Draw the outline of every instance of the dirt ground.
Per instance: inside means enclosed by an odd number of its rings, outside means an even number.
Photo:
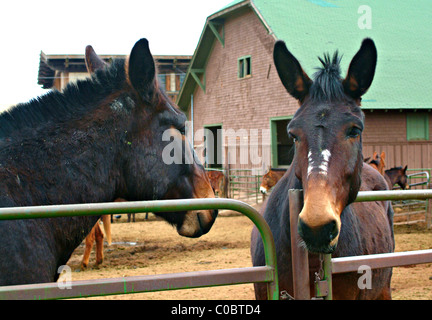
[[[95,267],[95,255],[92,251],[89,267],[85,271],[80,271],[80,264],[84,250],[83,244],[76,249],[68,264],[73,270],[72,280],[81,280],[116,277],[146,275],[246,267],[252,266],[250,255],[250,236],[253,224],[248,218],[235,212],[222,211],[210,232],[198,239],[190,239],[179,236],[173,227],[149,213],[149,219],[145,220],[145,214],[137,214],[137,223],[127,223],[126,214],[112,224],[112,234],[113,244],[105,247],[105,259],[102,265]],[[142,299],[149,300],[153,299],[164,300],[247,300],[254,299],[253,284],[240,285],[169,291],[150,293],[142,293],[119,296],[96,297],[92,299]],[[432,269],[430,263],[416,266],[393,268],[392,289],[393,299],[402,300],[421,299],[432,300]],[[427,249],[432,249],[432,230],[426,230],[425,225],[395,226],[396,251],[405,251]]]

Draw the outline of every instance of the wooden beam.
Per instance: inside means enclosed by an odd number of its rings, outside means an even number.
[[[192,76],[199,86],[200,86],[204,93],[206,92],[206,88],[205,84],[206,80],[205,73],[205,69],[191,69],[190,72]],[[203,80],[202,82],[198,75],[199,74],[203,74]]]
[[[222,47],[224,47],[224,25],[220,23],[216,23],[213,21],[209,21],[208,24],[210,28],[210,29],[213,33],[219,42],[221,43]],[[218,25],[222,25],[222,35],[218,32],[217,27]]]

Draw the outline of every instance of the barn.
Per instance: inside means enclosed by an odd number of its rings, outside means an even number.
[[[275,41],[284,39],[289,50],[297,57],[306,73],[311,77],[320,64],[317,58],[327,52],[331,54],[337,50],[343,54],[341,64],[343,77],[347,71],[349,62],[359,48],[363,39],[369,37],[374,40],[378,51],[378,62],[374,82],[362,101],[362,108],[365,114],[365,128],[363,136],[363,157],[371,156],[374,151],[385,151],[387,167],[406,165],[411,169],[432,168],[432,86],[429,76],[432,71],[432,34],[426,30],[432,30],[429,0],[420,0],[413,3],[401,0],[393,0],[390,5],[384,1],[290,0],[236,0],[207,18],[177,101],[191,121],[191,137],[198,155],[208,168],[221,168],[228,165],[232,168],[248,169],[259,173],[271,166],[281,168],[288,167],[292,160],[292,142],[287,138],[286,127],[299,105],[285,90],[280,81],[273,63],[272,54]]]

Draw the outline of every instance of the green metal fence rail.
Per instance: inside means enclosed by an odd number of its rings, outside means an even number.
[[[57,299],[98,296],[192,288],[262,282],[268,285],[268,298],[274,300],[279,299],[278,281],[277,274],[276,254],[273,236],[268,225],[261,215],[251,206],[238,200],[217,198],[215,199],[193,199],[150,201],[103,203],[64,205],[0,208],[0,220],[45,218],[128,213],[159,212],[211,209],[224,209],[237,211],[248,217],[257,227],[261,235],[264,245],[266,266],[169,274],[159,275],[103,279],[88,281],[73,281],[69,289],[56,283],[21,285],[0,287],[0,299]]]
[[[432,263],[432,250],[419,250],[417,251],[401,252],[336,258],[332,258],[330,254],[325,254],[323,264],[324,274],[322,279],[327,281],[328,292],[324,299],[327,300],[332,300],[332,274],[350,272],[357,272],[359,267],[363,265],[367,265],[372,269],[392,267],[415,264]],[[428,199],[429,202],[427,219],[430,221],[432,213],[432,189],[422,189],[420,190],[407,190],[403,191],[399,190],[387,191],[363,191],[359,192],[355,202],[372,201],[418,199]],[[293,255],[292,253],[294,292],[294,299],[310,299],[310,285],[308,261],[308,252],[302,247],[293,249]],[[292,215],[292,221],[296,221],[303,205],[303,194],[302,190],[289,190],[290,204],[290,215]],[[297,228],[291,224],[291,237],[298,238]]]

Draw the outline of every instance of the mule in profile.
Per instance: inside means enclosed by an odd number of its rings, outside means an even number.
[[[91,78],[67,86],[62,92],[54,91],[24,104],[20,104],[0,115],[0,207],[9,207],[83,203],[110,202],[121,197],[129,201],[189,198],[213,198],[214,194],[204,169],[195,156],[193,148],[185,137],[184,129],[186,117],[158,86],[155,64],[146,39],[141,39],[134,45],[128,58],[116,60],[110,65],[96,71]],[[59,267],[66,264],[72,253],[88,234],[100,216],[84,216],[0,221],[0,286],[57,281]],[[200,210],[184,212],[158,214],[175,227],[181,236],[198,237],[209,231],[217,215],[217,210]],[[195,160],[168,164],[163,158],[163,152],[171,142],[162,137],[167,134],[183,144],[181,157]]]

